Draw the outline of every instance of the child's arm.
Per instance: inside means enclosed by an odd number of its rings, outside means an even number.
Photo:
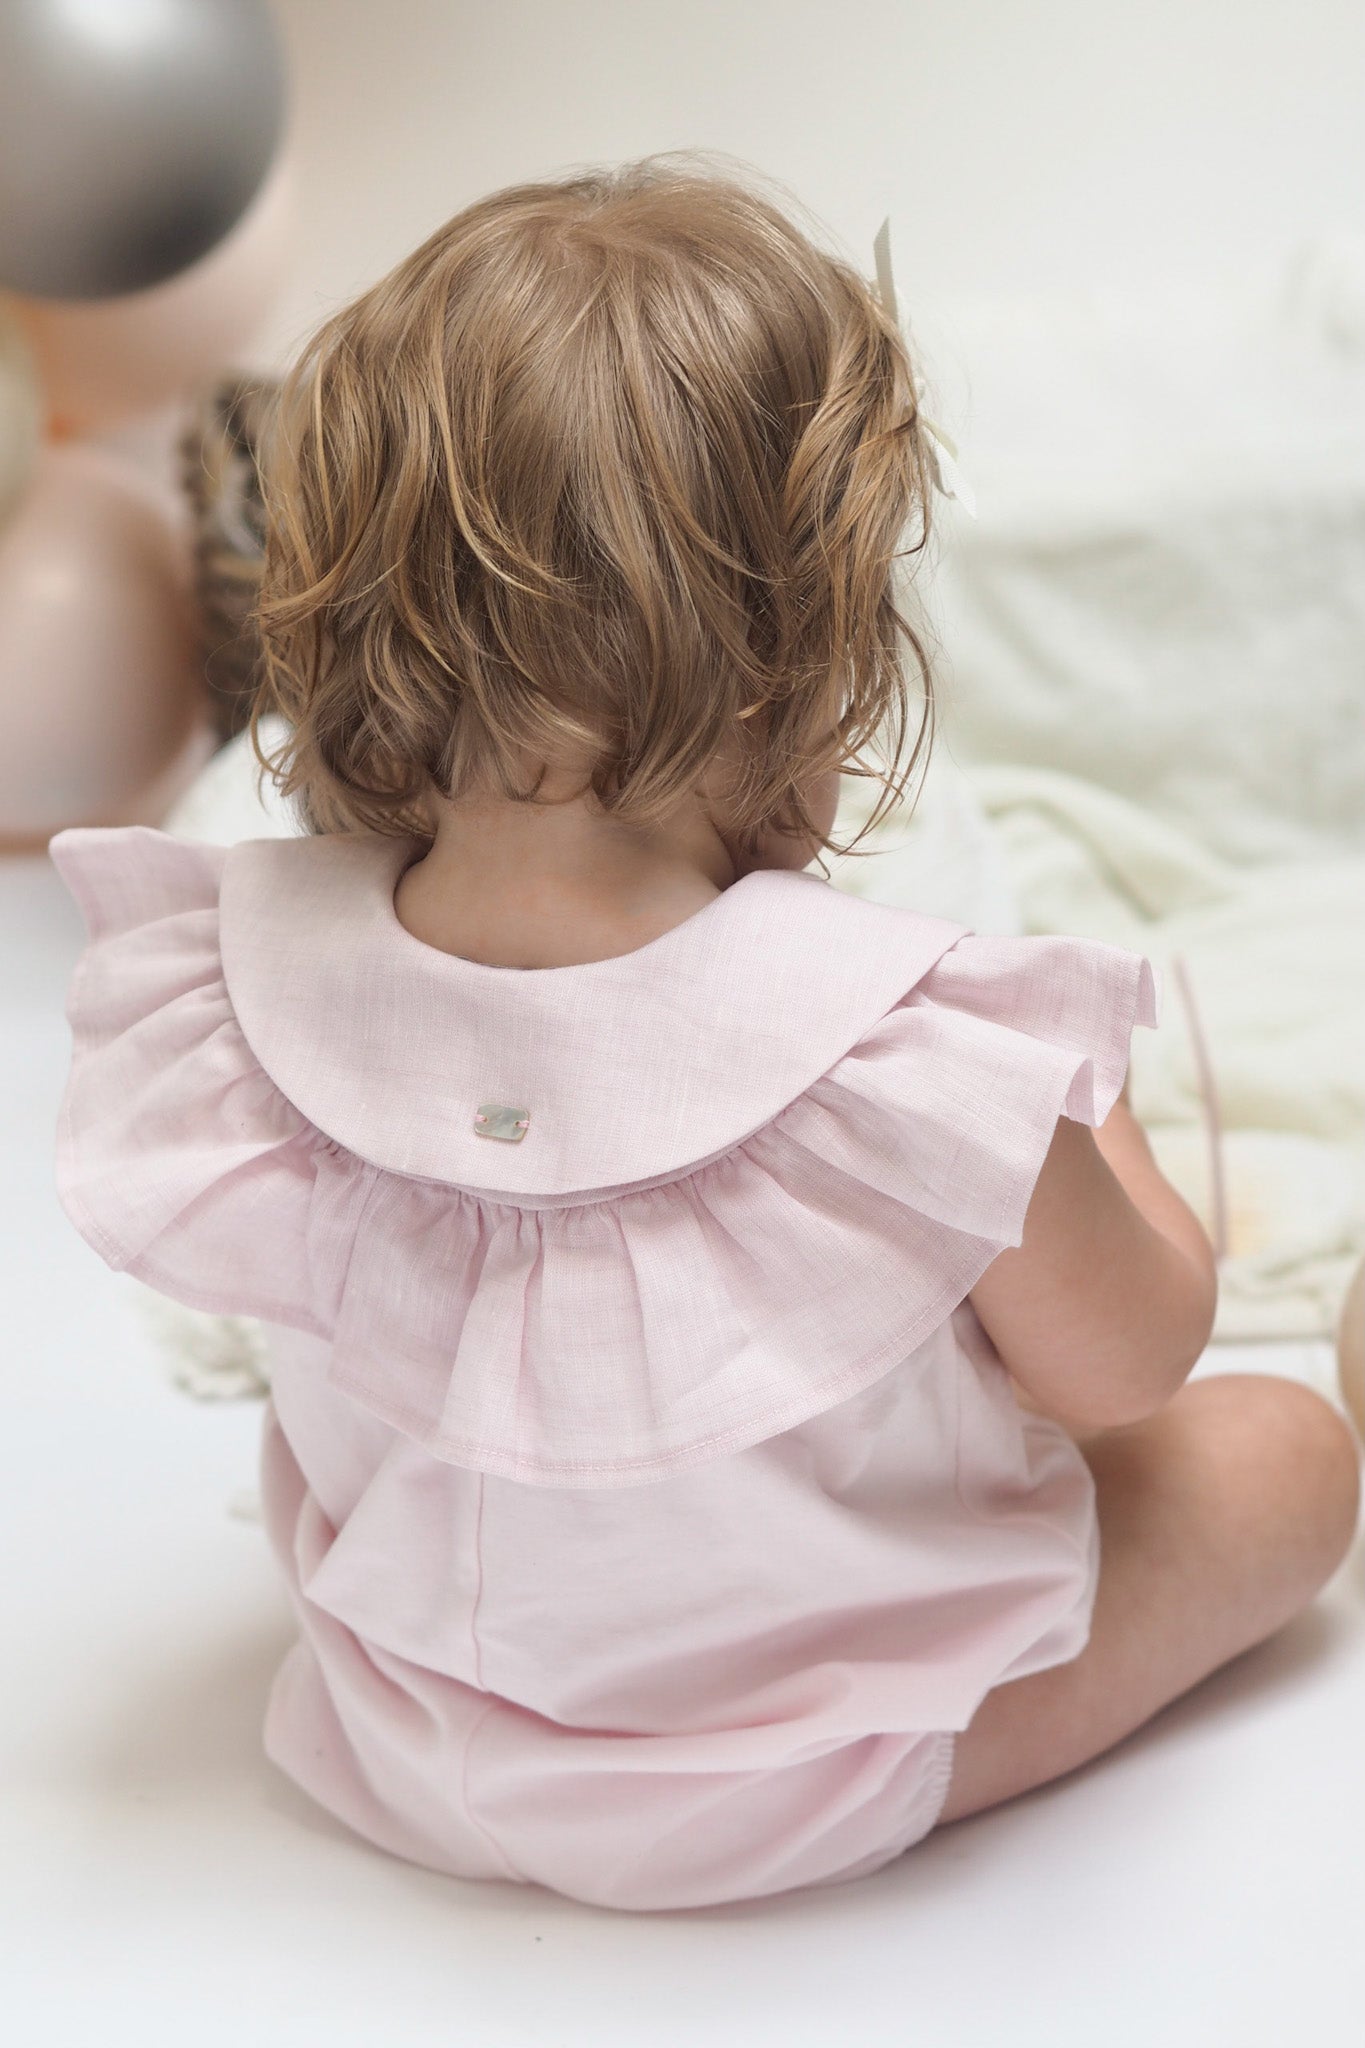
[[[1095,1144],[1143,1217],[1206,1272],[1210,1286],[1216,1286],[1214,1251],[1206,1231],[1191,1208],[1159,1170],[1144,1128],[1131,1112],[1127,1080],[1108,1118],[1093,1131]]]
[[[1216,1307],[1216,1276],[1213,1250],[1198,1220],[1157,1167],[1145,1135],[1128,1107],[1124,1095],[1098,1130],[1062,1117],[1029,1205],[1021,1245],[1002,1252],[970,1293],[973,1306],[1008,1370],[1037,1406],[1074,1430],[1093,1431],[1140,1419],[1162,1405],[1184,1381],[1209,1341]]]

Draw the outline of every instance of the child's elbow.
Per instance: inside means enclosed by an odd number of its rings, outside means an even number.
[[[1206,1257],[1171,1245],[1170,1277],[1156,1298],[1159,1305],[1138,1331],[1139,1346],[1129,1372],[1114,1375],[1103,1393],[1104,1418],[1088,1426],[1100,1428],[1119,1427],[1147,1419],[1166,1405],[1187,1381],[1209,1346],[1216,1318],[1218,1295],[1216,1266],[1211,1246]]]
[[[1169,1387],[1158,1407],[1183,1385],[1208,1348],[1216,1320],[1218,1297],[1218,1278],[1212,1246],[1208,1246],[1207,1255],[1173,1248],[1173,1257],[1178,1263],[1176,1276],[1171,1283],[1170,1310],[1172,1318],[1171,1346],[1173,1362],[1169,1377]]]

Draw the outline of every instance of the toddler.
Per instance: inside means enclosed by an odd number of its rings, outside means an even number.
[[[899,581],[929,537],[934,455],[905,338],[878,294],[746,178],[657,160],[512,189],[470,206],[318,332],[286,379],[263,454],[269,531],[259,616],[267,675],[257,707],[288,721],[273,767],[307,832],[220,848],[140,828],[62,832],[52,851],[90,930],[69,998],[75,1049],[58,1144],[64,1206],[102,1258],[191,1306],[264,1318],[273,1348],[260,1477],[266,1524],[299,1624],[270,1694],[264,1743],[278,1767],[371,1844],[461,1878],[540,1883],[582,1900],[633,1910],[709,1906],[869,1874],[939,1827],[1077,1768],[1304,1606],[1342,1558],[1357,1520],[1358,1447],[1332,1407],[1294,1383],[1233,1374],[1182,1387],[1211,1334],[1216,1276],[1205,1232],[1159,1171],[1124,1094],[1132,1027],[1157,1023],[1157,985],[1142,956],[1080,937],[998,937],[838,891],[823,874],[842,773],[879,779],[878,817],[901,800],[930,726],[931,666]]]

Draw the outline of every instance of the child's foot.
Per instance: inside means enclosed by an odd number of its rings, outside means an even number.
[[[1338,1380],[1342,1398],[1360,1436],[1365,1441],[1365,1257],[1363,1257],[1349,1285],[1342,1309],[1337,1331]]]

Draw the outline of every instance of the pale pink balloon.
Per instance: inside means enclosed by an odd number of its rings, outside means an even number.
[[[254,332],[277,293],[291,248],[294,214],[292,169],[282,156],[238,227],[210,254],[165,284],[116,298],[85,302],[14,297],[7,302],[26,334],[46,397],[49,432],[59,436],[78,434],[175,403],[212,380],[231,363]]]
[[[172,496],[108,452],[67,444],[42,448],[27,491],[0,531],[0,842],[8,848],[43,843],[52,832],[69,824],[157,822],[211,751],[189,573],[189,538]]]

